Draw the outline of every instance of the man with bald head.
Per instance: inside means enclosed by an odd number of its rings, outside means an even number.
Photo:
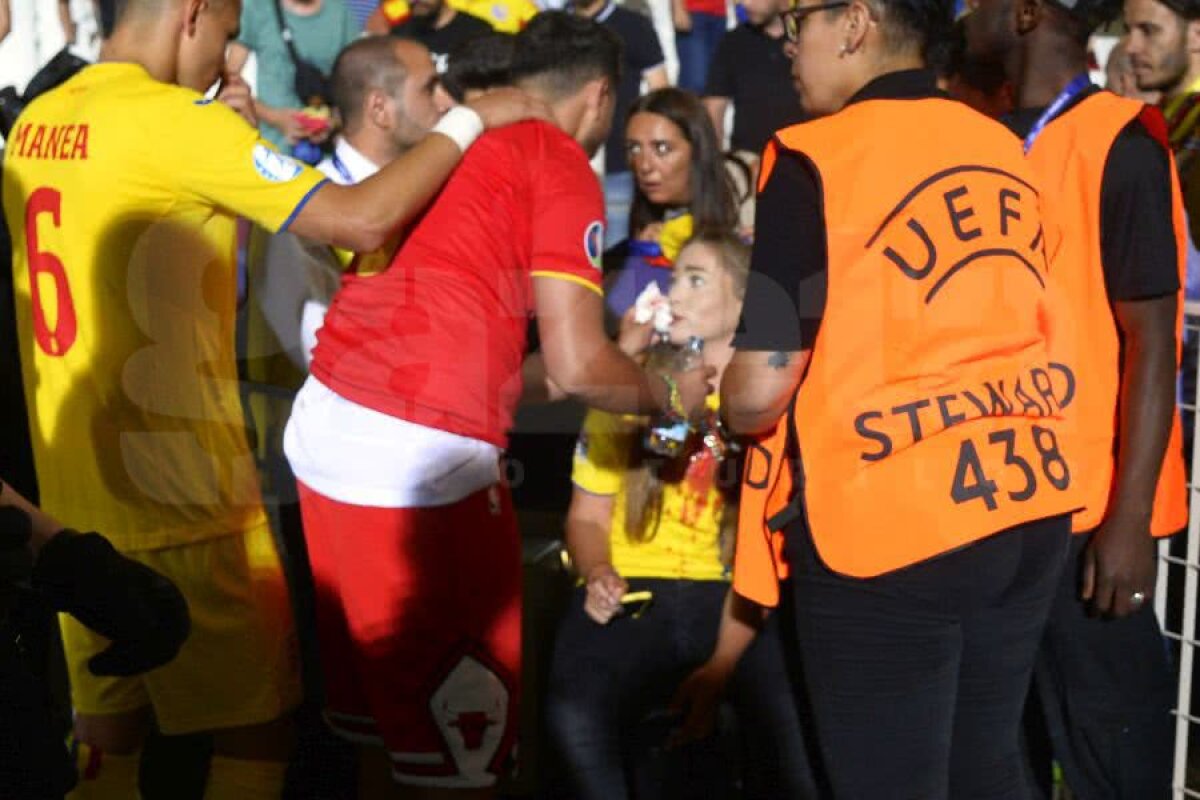
[[[408,151],[425,137],[453,102],[440,88],[429,50],[417,41],[381,36],[363,38],[345,47],[336,59],[330,81],[332,100],[343,122],[342,133],[336,138],[334,152],[316,167],[332,181],[343,185],[359,183]],[[297,367],[306,370],[325,312],[340,280],[342,267],[329,249],[284,232],[273,237],[267,246],[260,279],[254,287],[263,312],[281,347]]]
[[[12,237],[15,304],[24,384],[42,505],[69,527],[104,530],[119,550],[171,577],[186,597],[195,624],[177,659],[141,677],[116,679],[95,677],[87,665],[107,643],[69,620],[62,622],[82,770],[75,798],[136,798],[139,752],[151,724],[168,734],[211,732],[214,752],[204,798],[279,798],[290,747],[289,715],[300,697],[286,584],[267,524],[245,431],[234,359],[236,217],[352,250],[372,250],[423,209],[482,129],[538,113],[529,98],[514,91],[495,93],[448,114],[432,134],[359,185],[343,186],[283,155],[257,135],[248,87],[225,70],[225,50],[239,29],[240,0],[124,0],[100,60],[27,106],[6,142],[2,201]],[[200,94],[221,79],[217,103]]]

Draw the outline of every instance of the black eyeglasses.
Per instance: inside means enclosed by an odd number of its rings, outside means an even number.
[[[849,0],[837,0],[833,2],[824,2],[816,5],[792,8],[783,14],[785,34],[788,40],[793,43],[797,42],[802,22],[810,15],[816,12],[849,6]]]

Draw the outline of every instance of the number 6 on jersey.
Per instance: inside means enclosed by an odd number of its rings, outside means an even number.
[[[27,254],[35,340],[42,351],[51,356],[61,357],[72,347],[77,335],[76,314],[63,264],[55,254],[39,249],[37,228],[39,216],[49,215],[55,228],[61,227],[61,193],[53,188],[41,187],[31,193],[26,208],[25,223]],[[52,281],[55,299],[52,312],[49,316],[43,298],[44,280]],[[53,328],[47,321],[52,314]]]

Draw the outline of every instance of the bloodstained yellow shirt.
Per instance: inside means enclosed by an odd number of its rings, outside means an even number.
[[[613,510],[610,528],[611,563],[623,577],[662,578],[685,580],[722,580],[728,577],[721,559],[720,522],[725,500],[716,485],[717,463],[710,458],[694,459],[681,481],[664,483],[660,517],[653,535],[642,541],[631,539],[626,528],[626,481],[636,437],[644,434],[644,425],[625,417],[590,409],[585,419],[574,457],[572,480],[576,487],[588,493],[613,497]],[[716,410],[716,396],[709,397],[709,408]]]

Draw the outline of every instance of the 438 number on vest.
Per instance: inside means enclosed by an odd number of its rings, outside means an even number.
[[[962,441],[950,491],[951,499],[958,504],[981,500],[990,512],[999,508],[998,496],[1005,496],[1012,502],[1026,502],[1037,493],[1043,480],[1056,490],[1065,491],[1070,485],[1070,469],[1060,450],[1056,434],[1053,430],[1033,424],[1029,429],[1027,437],[1018,437],[1017,431],[1010,429],[997,430],[990,433],[984,446],[1002,449],[1004,466],[1019,475],[1020,485],[1002,493],[994,477],[987,474],[975,441],[969,438]],[[1006,475],[1005,486],[1009,484]]]

